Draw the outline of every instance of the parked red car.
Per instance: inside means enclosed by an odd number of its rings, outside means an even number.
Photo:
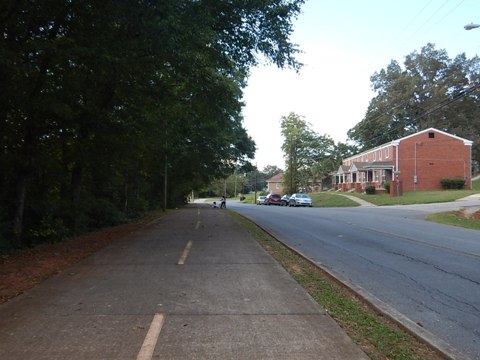
[[[268,194],[265,200],[265,205],[281,205],[281,196],[278,194]]]

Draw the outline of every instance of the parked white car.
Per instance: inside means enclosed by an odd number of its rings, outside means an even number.
[[[312,200],[308,195],[300,193],[296,193],[292,195],[291,195],[289,199],[289,205],[290,207],[305,206],[312,207]]]
[[[259,205],[264,205],[266,200],[266,196],[259,196],[256,201],[256,204]]]

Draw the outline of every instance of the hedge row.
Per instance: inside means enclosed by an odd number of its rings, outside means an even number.
[[[451,189],[462,189],[464,186],[466,182],[466,180],[462,179],[452,179],[444,178],[440,181],[443,190]]]

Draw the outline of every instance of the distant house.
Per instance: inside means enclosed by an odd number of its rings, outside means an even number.
[[[365,190],[366,186],[372,185],[381,190],[385,182],[391,182],[394,186],[389,187],[392,194],[399,189],[406,192],[421,190],[430,190],[441,189],[441,179],[445,178],[452,179],[462,179],[466,181],[465,187],[471,190],[471,173],[472,167],[471,154],[473,142],[434,128],[430,128],[379,146],[343,160],[342,164],[333,176],[333,187],[338,190],[347,191],[351,190],[360,192]]]
[[[266,179],[267,185],[267,191],[271,193],[284,194],[284,173],[279,173],[267,180]],[[314,182],[313,180],[309,180],[307,183],[305,188],[300,188],[296,190],[299,192],[317,192],[321,191],[321,182]]]
[[[266,180],[267,184],[267,189],[269,193],[283,194],[284,185],[283,182],[283,173],[279,173],[268,179]]]

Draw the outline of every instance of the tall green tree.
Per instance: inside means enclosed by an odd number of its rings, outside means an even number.
[[[311,125],[301,116],[291,112],[288,116],[283,116],[280,121],[281,123],[281,133],[284,138],[282,149],[284,153],[286,168],[284,179],[285,190],[290,193],[295,193],[301,188],[307,188],[308,181],[311,176],[311,170],[315,163],[319,160],[318,145],[321,140],[315,132],[311,129]]]
[[[215,177],[226,176],[238,165],[247,165],[254,153],[254,143],[242,125],[242,91],[251,66],[257,65],[259,55],[281,67],[300,68],[295,56],[299,49],[289,41],[293,22],[304,1],[260,0],[256,1],[186,0],[87,1],[77,2],[64,0],[28,1],[5,0],[0,5],[0,17],[2,32],[0,39],[0,87],[9,90],[0,92],[0,238],[13,241],[16,246],[63,236],[91,228],[114,224],[147,209],[166,203],[173,205],[193,188],[199,188]]]
[[[265,175],[266,179],[268,179],[278,174],[283,172],[283,170],[277,166],[275,165],[267,165],[262,169],[261,173]]]
[[[284,140],[282,147],[286,164],[286,170],[284,176],[284,182],[285,190],[290,193],[294,193],[300,190],[307,191],[312,191],[315,186],[327,186],[330,182],[330,173],[338,168],[341,163],[343,157],[348,156],[356,152],[356,146],[340,143],[336,144],[334,140],[328,135],[320,135],[311,129],[311,124],[307,122],[302,116],[292,113],[281,118],[281,127]]]
[[[480,82],[480,58],[476,56],[470,59],[464,54],[457,55],[454,59],[449,58],[445,50],[437,50],[433,44],[428,44],[418,52],[414,52],[406,56],[403,66],[394,61],[371,77],[372,87],[377,94],[370,102],[365,118],[347,133],[349,138],[357,143],[362,149],[374,147],[384,143],[430,127],[434,127],[474,141],[473,159],[480,160],[480,98],[479,94]]]

